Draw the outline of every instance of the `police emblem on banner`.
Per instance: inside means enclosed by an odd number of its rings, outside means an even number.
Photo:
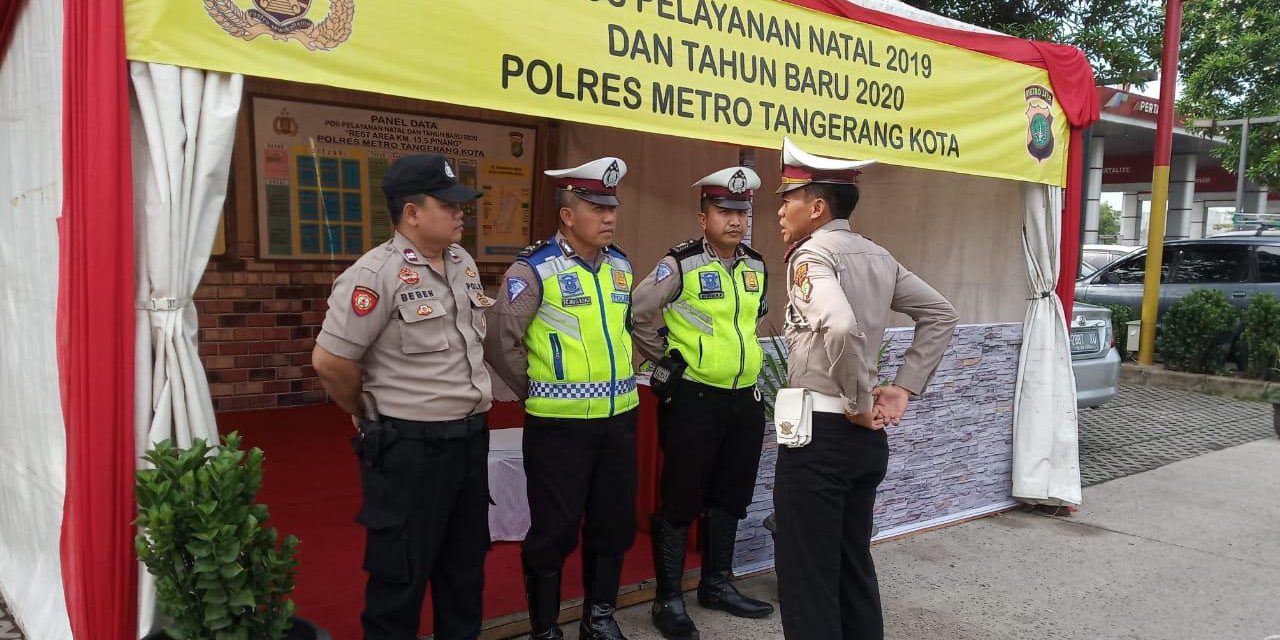
[[[524,133],[512,131],[509,134],[512,156],[518,158],[522,156],[524,152]]]
[[[712,271],[707,271],[699,273],[700,292],[699,299],[719,299],[724,297],[719,273]]]
[[[355,10],[355,0],[331,0],[329,12],[318,24],[306,17],[314,0],[252,0],[252,7],[245,11],[232,0],[206,0],[203,4],[209,16],[228,34],[249,41],[263,35],[268,35],[273,39],[281,41],[297,40],[310,51],[330,50],[348,40],[351,34]]]
[[[1053,117],[1051,109],[1053,102],[1053,94],[1051,90],[1041,85],[1030,85],[1025,88],[1024,94],[1027,105],[1026,114],[1028,119],[1027,134],[1027,149],[1030,155],[1039,162],[1043,162],[1052,156],[1054,151],[1054,141],[1052,125]]]

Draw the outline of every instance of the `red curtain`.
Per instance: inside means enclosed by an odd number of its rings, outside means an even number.
[[[910,19],[877,11],[856,5],[846,0],[785,0],[791,4],[955,46],[1046,69],[1055,93],[1072,127],[1068,151],[1067,188],[1064,194],[1060,250],[1060,274],[1057,291],[1068,318],[1071,314],[1079,249],[1082,164],[1082,129],[1100,118],[1100,108],[1095,93],[1093,70],[1082,52],[1073,46],[1031,41],[1001,35],[970,32],[916,22]]]
[[[0,0],[0,67],[3,64],[10,41],[20,13],[27,0]]]
[[[61,542],[62,577],[73,636],[80,639],[133,640],[137,637],[137,566],[133,547],[134,401],[134,230],[123,6],[118,0],[64,0],[63,119],[63,207],[59,225],[58,359],[66,437],[67,478]]]

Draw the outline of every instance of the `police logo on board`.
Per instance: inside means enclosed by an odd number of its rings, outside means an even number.
[[[1041,85],[1030,85],[1025,88],[1024,94],[1027,105],[1026,116],[1028,120],[1027,131],[1027,152],[1041,164],[1053,155],[1054,149],[1053,123],[1052,106],[1054,98],[1051,90]]]
[[[328,14],[318,24],[306,17],[313,4],[313,0],[253,0],[252,5],[247,11],[238,6],[234,0],[205,0],[203,4],[209,16],[228,34],[250,42],[263,34],[279,41],[297,40],[310,51],[330,50],[350,39],[355,10],[355,0],[331,0]]]

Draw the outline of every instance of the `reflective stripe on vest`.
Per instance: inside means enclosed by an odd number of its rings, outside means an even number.
[[[685,377],[707,385],[729,389],[753,386],[760,373],[763,357],[756,330],[765,288],[765,274],[763,262],[750,257],[741,258],[734,264],[732,273],[728,272],[720,261],[701,252],[678,260],[683,280],[680,296],[662,309],[668,332],[668,354],[677,349],[688,364]]]
[[[632,363],[632,340],[629,324],[632,275],[629,261],[615,252],[607,252],[597,271],[593,271],[578,259],[565,256],[557,243],[551,242],[524,259],[533,267],[541,284],[542,296],[541,305],[525,334],[524,343],[528,351],[529,389],[524,409],[530,414],[545,417],[586,419],[609,417],[635,408],[639,403]]]

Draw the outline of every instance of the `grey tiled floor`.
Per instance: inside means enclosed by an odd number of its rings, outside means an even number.
[[[1081,410],[1079,423],[1080,459],[1082,482],[1087,486],[1153,469],[1173,462],[1275,435],[1271,422],[1272,407],[1267,403],[1242,401],[1225,397],[1150,387],[1121,385],[1118,397],[1102,407]]]

